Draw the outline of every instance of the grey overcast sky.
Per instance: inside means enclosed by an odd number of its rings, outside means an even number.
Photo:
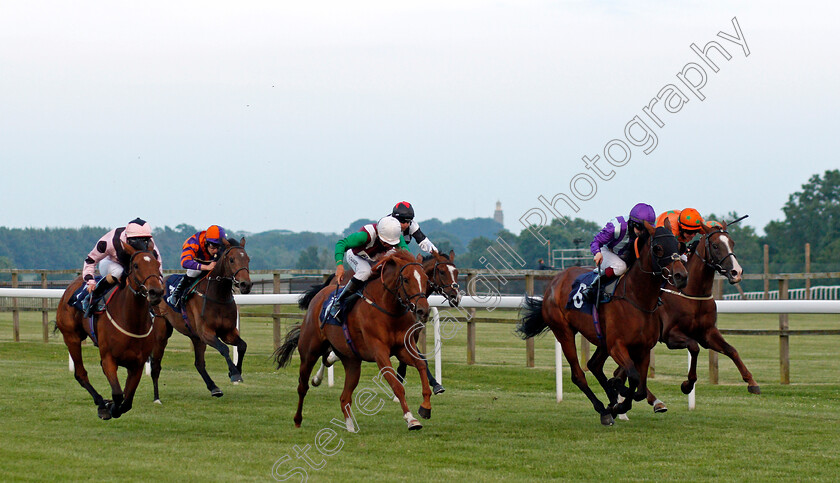
[[[813,174],[838,167],[838,69],[837,2],[481,1],[80,1],[3,0],[0,4],[0,154],[3,165],[0,225],[11,227],[119,226],[138,215],[159,226],[220,224],[230,229],[254,232],[276,229],[339,232],[355,219],[384,216],[397,200],[413,202],[419,219],[491,216],[497,199],[503,203],[506,227],[517,233],[523,228],[518,219],[540,206],[538,196],[550,200],[577,180],[579,216],[600,223],[645,200],[659,211],[694,206],[704,213],[746,212],[757,229],[782,216],[782,204]],[[641,110],[670,83],[689,99],[673,114],[656,105],[663,128]],[[629,144],[624,127],[638,115],[658,138],[652,151]],[[707,76],[701,100],[676,77],[690,62],[702,66]],[[631,148],[630,161],[614,167],[604,159],[604,146],[615,138]],[[690,49],[714,40],[732,57],[710,52],[717,74]],[[595,157],[606,181],[585,167],[582,156]],[[736,36],[736,17],[748,50],[718,33]],[[686,81],[700,83],[700,73],[688,71]],[[642,139],[638,124],[629,133]],[[555,206],[570,215],[562,200]]]

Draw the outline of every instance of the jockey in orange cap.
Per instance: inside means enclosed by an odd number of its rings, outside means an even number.
[[[207,230],[196,233],[186,240],[183,246],[181,258],[181,266],[186,270],[186,274],[172,292],[167,300],[173,306],[178,307],[184,292],[188,287],[205,273],[211,271],[216,266],[216,261],[222,254],[222,248],[226,237],[225,230],[217,225],[211,225]]]
[[[664,226],[665,219],[669,219],[671,228],[674,235],[680,243],[680,253],[683,254],[687,251],[687,244],[698,234],[700,234],[705,222],[697,210],[693,208],[686,208],[682,210],[673,210],[664,212],[657,217],[656,224],[657,227]]]

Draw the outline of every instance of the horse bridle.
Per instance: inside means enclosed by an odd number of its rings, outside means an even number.
[[[429,279],[428,283],[434,293],[437,293],[445,297],[447,301],[451,304],[454,302],[453,298],[444,291],[445,289],[449,288],[453,289],[458,294],[459,286],[455,280],[450,284],[446,285],[437,283],[435,280],[441,276],[438,271],[439,265],[450,266],[457,269],[453,262],[440,262],[436,260],[433,269],[433,277]]]
[[[233,286],[239,287],[241,283],[236,278],[239,272],[244,270],[250,273],[249,268],[247,266],[237,269],[232,275],[228,276],[221,276],[219,275],[211,277],[208,276],[208,280],[218,281],[219,282],[227,280],[231,281]],[[245,249],[239,246],[229,246],[222,254],[218,259],[219,261],[223,261],[224,257],[232,250],[236,248]]]
[[[162,276],[159,274],[152,274],[146,277],[141,281],[132,268],[134,258],[141,254],[150,254],[154,257],[154,252],[147,250],[143,251],[138,251],[133,254],[129,262],[129,274],[132,276],[128,279],[134,281],[139,286],[139,290],[132,287],[131,283],[125,284],[134,295],[146,298],[149,294],[149,292],[145,285],[149,279],[155,277],[163,284]]]
[[[397,285],[396,291],[391,290],[385,283],[381,276],[380,280],[385,290],[392,295],[405,310],[413,312],[416,310],[416,305],[413,301],[414,299],[427,298],[425,291],[419,292],[413,295],[409,295],[406,290],[402,288],[404,280],[408,280],[408,278],[403,275],[403,270],[410,266],[415,265],[420,267],[420,272],[423,272],[422,264],[415,262],[410,262],[400,268],[398,274],[396,285]],[[399,295],[400,291],[405,292],[406,299],[405,300]]]
[[[640,264],[639,268],[644,273],[660,276],[667,282],[675,286],[674,275],[668,267],[669,266],[662,267],[660,260],[670,261],[667,265],[673,264],[675,262],[680,259],[679,253],[672,253],[670,256],[658,257],[653,253],[654,247],[654,243],[657,238],[664,238],[669,236],[674,237],[670,232],[666,234],[656,235],[652,236],[649,249],[653,271],[646,271]]]
[[[719,273],[723,276],[727,276],[727,272],[722,265],[729,257],[737,258],[734,251],[730,250],[730,252],[720,260],[712,260],[712,263],[706,258],[712,258],[711,251],[711,236],[717,234],[728,234],[728,231],[719,227],[715,227],[717,231],[709,233],[704,236],[705,240],[705,252],[703,259],[704,264],[708,266]]]

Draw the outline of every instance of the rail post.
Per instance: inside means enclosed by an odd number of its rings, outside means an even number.
[[[468,309],[467,334],[467,364],[471,365],[475,363],[476,331],[476,326],[474,321],[476,310],[475,308]],[[477,276],[474,272],[467,275],[467,290],[469,296],[475,296],[475,289],[473,281]]]
[[[764,300],[769,300],[769,286],[770,282],[769,275],[769,245],[765,243],[763,250],[764,276],[763,275],[764,285]]]
[[[282,326],[281,318],[282,314],[281,305],[275,304],[273,307],[272,320],[273,318],[273,334],[274,348],[275,350],[281,346],[283,341]],[[280,288],[281,284],[280,279],[280,274],[276,271],[273,275],[273,293],[277,294],[280,293]]]
[[[15,342],[20,342],[20,326],[18,304],[18,298],[12,298],[13,318],[13,337]],[[12,288],[19,288],[19,275],[17,271],[16,271],[11,274],[11,284]]]
[[[789,329],[789,314],[779,314],[780,344],[780,380],[781,384],[790,384],[790,371],[789,348],[789,336],[787,332]],[[788,300],[789,279],[779,279],[779,300]]]
[[[811,247],[810,243],[806,243],[805,246],[805,295],[805,300],[811,300],[811,279],[809,275],[811,271]]]
[[[43,340],[44,344],[49,342],[49,307],[47,298],[42,298],[42,318]],[[41,288],[44,289],[48,288],[47,281],[47,276],[46,272],[41,272]]]

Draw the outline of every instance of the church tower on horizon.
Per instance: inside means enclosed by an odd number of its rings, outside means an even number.
[[[500,201],[497,201],[496,206],[493,217],[494,221],[498,222],[499,224],[503,225],[503,213]]]

